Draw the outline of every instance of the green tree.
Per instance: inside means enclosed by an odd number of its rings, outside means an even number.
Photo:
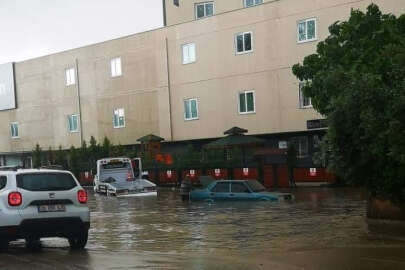
[[[125,150],[124,146],[119,143],[119,144],[112,147],[111,155],[114,157],[120,157],[125,156]]]
[[[49,146],[49,148],[47,152],[47,163],[50,165],[54,164],[55,160],[55,157],[54,152],[51,146]]]
[[[102,152],[102,157],[105,158],[110,157],[112,153],[113,144],[110,141],[107,137],[104,137],[103,143],[101,148]]]
[[[329,27],[330,35],[317,45],[317,53],[306,57],[302,64],[293,65],[293,72],[297,78],[304,82],[303,90],[305,95],[312,98],[312,103],[315,109],[327,118],[329,127],[323,143],[322,150],[328,158],[329,167],[339,176],[351,183],[367,186],[373,195],[378,195],[404,201],[405,171],[405,14],[398,18],[390,14],[383,15],[377,6],[373,4],[367,7],[367,13],[352,9],[349,21],[335,23]]]
[[[63,150],[61,144],[55,154],[55,164],[58,165],[62,166],[65,169],[67,169],[67,165],[66,156]]]
[[[78,157],[79,169],[81,172],[90,170],[89,154],[89,150],[87,146],[87,142],[84,140],[83,139],[81,147],[78,152]]]
[[[100,157],[101,150],[99,149],[101,148],[94,137],[95,136],[91,136],[89,143],[88,151],[89,155],[89,160],[91,169],[94,173],[96,170],[96,162]]]
[[[36,168],[37,168],[41,167],[42,163],[42,150],[38,143],[37,142],[35,149],[33,151],[33,167]]]
[[[79,154],[77,149],[73,146],[71,146],[69,153],[69,164],[70,170],[77,178],[79,175],[80,170],[79,165]]]

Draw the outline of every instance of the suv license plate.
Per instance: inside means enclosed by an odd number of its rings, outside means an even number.
[[[38,212],[65,212],[66,210],[66,209],[65,205],[57,204],[55,205],[39,205],[38,208]]]

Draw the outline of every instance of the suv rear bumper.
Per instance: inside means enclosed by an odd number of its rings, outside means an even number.
[[[78,217],[72,217],[70,218],[57,218],[35,219],[31,219],[23,220],[20,225],[14,226],[0,227],[0,237],[5,238],[10,240],[31,237],[66,237],[80,233],[87,233],[90,227],[90,222],[84,222]]]

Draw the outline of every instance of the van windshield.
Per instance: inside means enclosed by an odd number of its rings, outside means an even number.
[[[130,168],[130,163],[126,162],[109,162],[111,163],[103,164],[102,165],[102,169],[106,170],[113,169]]]
[[[23,189],[31,191],[54,191],[69,190],[77,186],[76,182],[70,174],[66,173],[30,173],[26,174],[21,174],[17,175],[17,187]]]

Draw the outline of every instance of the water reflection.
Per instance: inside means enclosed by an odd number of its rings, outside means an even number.
[[[92,225],[88,247],[91,250],[103,250],[114,251],[118,250],[139,251],[180,252],[233,249],[254,251],[271,250],[285,250],[309,247],[331,247],[362,244],[367,240],[368,231],[365,220],[366,203],[364,194],[361,190],[341,189],[300,189],[295,191],[296,203],[253,202],[189,203],[181,201],[176,191],[162,189],[159,194],[158,198],[131,198],[119,199],[90,194],[90,206],[92,213]]]
[[[0,254],[0,269],[126,269],[252,269],[402,269],[405,264],[405,241],[395,233],[388,235],[379,231],[369,230],[365,216],[366,206],[366,199],[364,191],[351,189],[304,188],[293,191],[297,199],[294,203],[252,202],[193,203],[182,202],[177,192],[169,189],[160,190],[158,198],[131,198],[119,199],[96,195],[89,191],[89,203],[92,223],[86,250],[73,252],[69,250],[67,241],[59,238],[43,240],[44,249],[37,253],[33,253],[24,248],[24,241],[13,242],[7,254]]]

